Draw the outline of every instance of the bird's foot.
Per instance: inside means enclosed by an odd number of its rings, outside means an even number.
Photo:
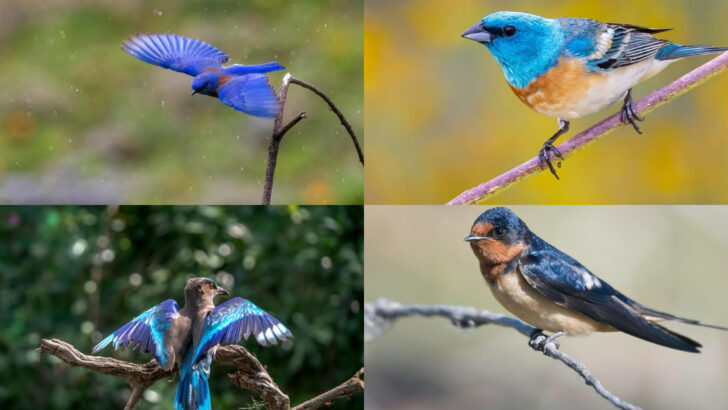
[[[537,351],[544,352],[545,346],[553,342],[557,350],[560,346],[559,344],[554,342],[554,340],[566,334],[562,331],[555,333],[550,336],[546,336],[541,329],[536,329],[531,333],[529,342],[529,346]]]
[[[556,164],[560,169],[561,165],[561,162],[564,158],[559,150],[549,141],[546,141],[543,145],[538,155],[539,165],[543,170],[547,165],[551,173],[556,177],[557,181],[559,178],[553,165],[552,160],[554,158],[558,159]]]
[[[453,318],[451,321],[454,326],[465,329],[472,329],[476,327],[477,327],[475,321],[471,318],[465,318],[459,317],[457,318]]]
[[[631,89],[625,97],[624,102],[620,114],[620,121],[626,124],[631,124],[635,130],[640,134],[643,134],[635,121],[644,121],[644,118],[640,116],[635,112],[634,105],[631,95]]]

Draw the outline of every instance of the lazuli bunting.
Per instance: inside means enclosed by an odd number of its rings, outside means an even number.
[[[699,352],[700,343],[672,331],[656,323],[665,320],[710,327],[723,330],[727,328],[703,324],[695,320],[682,318],[647,307],[629,298],[592,273],[578,262],[534,234],[520,218],[507,208],[499,207],[486,211],[477,218],[466,238],[479,262],[481,272],[492,293],[498,302],[522,320],[538,328],[532,335],[531,346],[539,347],[532,342],[538,339],[543,342],[542,329],[554,332],[563,332],[568,335],[586,334],[595,331],[606,332],[618,330],[653,343],[688,352]]]
[[[512,90],[521,101],[536,111],[558,119],[559,130],[545,142],[539,153],[539,162],[543,168],[547,164],[554,176],[558,177],[551,162],[552,157],[563,159],[560,151],[552,145],[558,137],[568,131],[569,121],[604,109],[621,100],[625,101],[621,111],[622,122],[631,124],[637,132],[641,132],[635,121],[642,121],[633,108],[631,88],[640,82],[658,73],[674,61],[684,57],[722,52],[728,49],[723,47],[687,46],[675,44],[651,35],[671,29],[655,29],[626,24],[613,24],[578,18],[561,18],[551,19],[521,12],[501,11],[487,16],[463,33],[462,37],[481,43],[488,48],[499,63]]]

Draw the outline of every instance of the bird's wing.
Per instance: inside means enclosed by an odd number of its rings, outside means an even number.
[[[205,354],[208,350],[218,345],[226,345],[238,343],[243,336],[246,340],[252,333],[261,345],[277,344],[277,339],[284,341],[293,337],[291,333],[286,326],[248,300],[239,297],[235,297],[217,306],[209,313],[204,322],[202,336],[195,350],[191,363],[197,363]]]
[[[528,283],[546,297],[558,304],[578,312],[592,319],[634,336],[662,345],[682,350],[696,352],[700,344],[688,338],[675,333],[644,318],[637,306],[642,306],[622,294],[592,273],[577,261],[542,241],[542,249],[525,254],[519,262],[520,271]]]
[[[251,115],[270,118],[274,117],[278,114],[280,107],[280,103],[266,76],[262,74],[249,74],[234,77],[219,87],[217,91],[220,100],[225,104],[235,109]]]
[[[669,41],[656,38],[652,34],[663,32],[671,29],[656,29],[626,24],[603,23],[593,20],[568,18],[560,19],[567,36],[564,51],[568,56],[583,59],[590,71],[602,71],[630,65],[652,58],[664,48],[671,44]]]
[[[229,58],[226,54],[204,42],[190,38],[173,34],[142,34],[131,37],[122,44],[122,50],[143,61],[176,71],[185,73],[189,75],[196,76],[206,69],[215,68],[220,68]]]
[[[256,73],[266,73],[285,69],[285,67],[276,62],[270,62],[254,65],[248,65],[234,64],[230,66],[223,68],[221,72],[222,74],[235,75],[242,75]]]
[[[668,41],[654,37],[652,34],[670,30],[668,29],[654,29],[631,25],[606,24],[604,29],[597,36],[595,51],[588,59],[588,65],[592,68],[598,70],[608,70],[630,65],[652,58],[665,47],[672,44]]]
[[[165,369],[171,358],[172,351],[165,351],[164,340],[167,331],[172,323],[178,316],[179,306],[173,299],[169,299],[144,312],[105,338],[93,348],[92,353],[96,353],[110,343],[114,344],[114,349],[125,348],[131,345],[132,348],[139,347],[141,352],[153,354],[160,365]]]

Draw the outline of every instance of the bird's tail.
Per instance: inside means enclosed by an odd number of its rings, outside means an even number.
[[[210,401],[208,378],[210,369],[209,366],[211,360],[204,359],[199,362],[195,368],[190,367],[187,359],[181,371],[181,375],[176,394],[174,404],[176,410],[211,410],[211,399]],[[193,349],[188,349],[188,357]]]
[[[692,56],[708,54],[713,54],[728,51],[728,47],[693,46],[687,46],[675,44],[671,44],[656,54],[655,58],[659,60],[669,60]]]

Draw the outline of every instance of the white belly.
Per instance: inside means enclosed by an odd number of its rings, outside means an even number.
[[[529,285],[523,276],[517,270],[510,273],[498,275],[495,281],[489,284],[495,299],[508,310],[522,320],[538,328],[552,332],[564,331],[568,335],[586,334],[593,331],[614,331],[611,327],[595,321],[579,313],[556,304]]]
[[[548,112],[542,112],[551,116],[568,120],[582,117],[603,110],[625,98],[626,92],[640,82],[645,80],[660,72],[675,60],[662,61],[651,59],[642,62],[614,69],[598,75],[603,76],[603,81],[594,81],[592,86],[579,95],[575,95],[568,103],[554,107]]]

